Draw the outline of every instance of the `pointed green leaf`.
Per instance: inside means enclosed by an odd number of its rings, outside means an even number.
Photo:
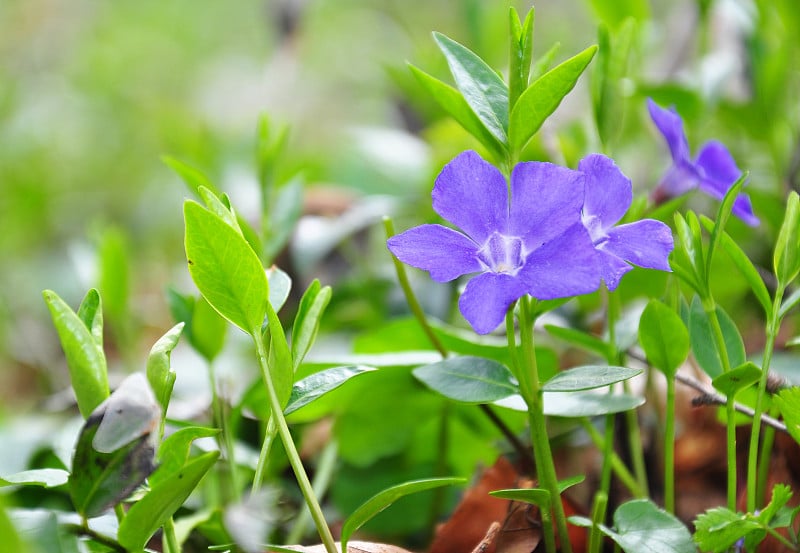
[[[217,428],[199,427],[192,427],[180,428],[164,440],[159,447],[157,457],[159,469],[150,476],[149,482],[152,487],[164,481],[177,472],[189,459],[192,442],[196,439],[215,436],[221,432]]]
[[[534,9],[531,7],[522,25],[517,10],[512,7],[509,9],[510,37],[510,46],[509,57],[510,61],[509,78],[509,109],[511,109],[527,86],[531,67],[534,14]]]
[[[332,291],[329,286],[321,287],[319,281],[315,279],[306,291],[301,299],[300,305],[293,325],[291,349],[293,364],[293,370],[296,371],[315,341],[323,313],[331,298]]]
[[[133,551],[141,551],[155,532],[180,508],[218,458],[220,452],[212,451],[192,459],[178,470],[172,472],[161,480],[158,485],[154,485],[146,495],[129,509],[119,528],[118,541],[127,549]]]
[[[779,310],[779,316],[781,319],[792,309],[800,302],[800,287],[787,298],[783,302]]]
[[[434,33],[434,37],[440,49],[444,54],[458,88],[467,103],[489,131],[499,142],[505,144],[507,140],[509,106],[508,89],[502,78],[477,55],[464,46],[439,33]]]
[[[582,366],[560,372],[543,384],[542,389],[546,392],[570,392],[594,389],[603,387],[627,380],[641,374],[644,370],[615,366]]]
[[[625,553],[696,553],[696,549],[689,531],[679,519],[656,506],[652,501],[645,499],[636,499],[622,504],[615,512],[613,517],[615,530],[613,531],[601,526],[601,530],[618,544]]]
[[[596,52],[598,46],[591,46],[582,52],[560,64],[537,79],[529,87],[520,97],[513,109],[510,118],[509,143],[512,151],[520,151],[549,116],[554,112],[566,95],[570,92]]]
[[[426,73],[414,66],[409,64],[409,68],[420,83],[449,115],[469,133],[479,141],[498,161],[505,158],[506,147],[503,142],[494,137],[475,114],[459,92],[455,89]]]
[[[615,31],[611,33],[605,25],[600,27],[598,42],[599,48],[591,81],[594,116],[601,141],[604,145],[609,146],[615,143],[623,127],[622,123],[625,111],[626,95],[623,87],[636,28],[634,18],[629,18]]]
[[[770,295],[762,278],[753,263],[737,243],[726,232],[720,232],[718,236],[718,241],[719,245],[727,254],[739,270],[749,285],[754,294],[764,310],[767,318],[771,317],[772,305]],[[708,232],[713,232],[714,226],[714,222],[706,217],[701,217],[701,222]],[[800,293],[796,298],[800,301]]]
[[[302,213],[303,207],[303,182],[299,179],[294,179],[280,187],[267,215],[264,232],[264,250],[265,262],[272,263],[277,255],[284,249],[290,238]]]
[[[713,379],[712,384],[715,388],[724,394],[729,397],[733,397],[740,391],[759,381],[762,373],[761,369],[752,362],[746,362],[746,363],[720,375]]]
[[[147,364],[146,372],[148,380],[158,401],[162,408],[162,412],[166,413],[176,376],[170,365],[170,354],[177,344],[185,324],[181,322],[175,325],[157,341],[151,349]]]
[[[488,495],[513,501],[520,501],[537,505],[541,508],[546,509],[550,508],[550,495],[549,491],[539,488],[520,488],[518,489],[506,489],[490,491]],[[559,493],[563,493],[567,489],[584,481],[586,476],[578,475],[573,477],[562,480],[557,483]]]
[[[292,357],[281,322],[271,305],[267,302],[267,317],[270,343],[268,360],[269,374],[281,408],[285,407],[291,395],[295,369],[292,362]]]
[[[201,198],[200,188],[204,187],[212,191],[218,198],[221,194],[211,181],[199,170],[175,158],[168,156],[163,156],[162,161],[177,173],[191,191],[195,193],[198,198]]]
[[[264,269],[257,255],[243,237],[227,223],[195,202],[186,201],[184,205],[185,229],[185,244],[190,274],[198,288],[210,305],[224,317],[249,334],[259,333],[266,313],[268,298],[268,284]]]
[[[689,333],[679,315],[660,301],[652,299],[641,314],[639,329],[639,340],[650,364],[663,372],[668,379],[673,379],[678,367],[686,360],[690,347]]]
[[[81,318],[53,291],[45,290],[42,295],[48,307],[66,357],[73,389],[75,393],[79,409],[84,418],[88,418],[92,411],[109,396],[106,360],[102,347]],[[96,316],[91,318],[94,330],[97,322]],[[89,307],[84,312],[89,312]]]
[[[534,61],[529,77],[529,83],[534,82],[551,69],[553,62],[561,47],[561,42],[556,42],[543,54]]]
[[[615,393],[611,394],[605,393],[579,392],[564,393],[560,392],[544,392],[544,411],[546,415],[572,418],[591,417],[622,412],[637,408],[645,402],[644,398],[621,393]]]
[[[705,312],[699,298],[695,296],[690,307],[689,326],[690,340],[692,351],[699,365],[712,379],[722,374],[723,368],[708,316]],[[729,360],[730,366],[734,367],[744,364],[746,360],[746,354],[742,338],[735,324],[721,307],[717,306],[716,313],[721,329]]]
[[[327,393],[337,388],[353,377],[378,369],[367,366],[343,366],[328,369],[315,373],[295,383],[292,389],[290,397],[284,411],[284,415],[289,415]]]
[[[346,519],[341,530],[341,551],[347,551],[347,543],[352,534],[372,518],[399,499],[407,495],[439,487],[465,483],[464,478],[435,478],[405,482],[387,489],[380,492],[365,502]]]
[[[276,266],[271,266],[266,272],[269,285],[269,302],[272,306],[275,312],[279,312],[281,308],[285,303],[288,298],[291,289],[292,281],[290,276],[285,272]]]
[[[97,289],[91,288],[84,297],[78,309],[77,314],[95,339],[97,344],[101,349],[103,346],[103,314],[101,297]]]
[[[199,187],[199,193],[201,198],[205,204],[207,209],[218,217],[239,233],[242,234],[242,230],[238,222],[238,218],[230,206],[230,202],[227,196],[223,193],[220,198],[212,191],[205,187]]]
[[[487,403],[507,397],[518,392],[519,388],[509,369],[496,361],[477,357],[466,356],[446,359],[439,362],[415,368],[412,373],[416,378],[433,390],[450,399],[467,403]]]
[[[789,195],[787,202],[785,217],[779,232],[775,247],[773,259],[774,270],[780,286],[784,288],[795,279],[800,271],[800,196],[793,190]]]

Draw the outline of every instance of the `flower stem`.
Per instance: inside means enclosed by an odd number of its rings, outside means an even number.
[[[285,419],[269,370],[267,358],[267,349],[260,329],[256,328],[250,333],[255,343],[260,368],[266,389],[272,418],[275,422],[289,462],[294,472],[296,479],[316,526],[319,535],[327,553],[339,553],[311,484],[304,468]]]
[[[181,549],[178,543],[175,531],[174,519],[170,516],[166,521],[163,526],[162,547],[165,553],[180,553]]]
[[[643,491],[638,482],[612,448],[610,460],[612,468],[616,476],[635,498],[644,498],[648,495]],[[602,450],[606,450],[606,440],[599,433],[588,418],[584,417],[579,419],[582,426],[598,449]]]
[[[527,405],[533,450],[539,484],[550,493],[552,515],[558,532],[561,553],[572,553],[567,527],[566,517],[560,495],[556,473],[548,436],[544,412],[543,391],[539,378],[534,345],[534,322],[531,312],[530,298],[523,297],[519,300],[520,306],[520,338],[524,363],[523,363],[517,376],[519,381],[521,394]],[[546,538],[549,524],[543,524]],[[555,550],[548,547],[548,551]]]
[[[255,473],[252,484],[251,493],[256,493],[262,486],[267,466],[270,451],[275,438],[277,434],[277,428],[274,417],[271,414],[268,419],[264,433],[264,437],[257,464]]]
[[[664,438],[664,506],[666,511],[671,514],[674,514],[675,508],[675,474],[674,465],[675,417],[675,382],[674,378],[667,378],[666,383],[667,387],[666,396]]]
[[[776,291],[766,331],[767,337],[762,362],[762,370],[754,411],[748,455],[747,480],[747,512],[754,512],[757,507],[758,494],[766,491],[757,489],[758,478],[757,471],[759,442],[761,426],[761,418],[764,408],[764,399],[774,345],[779,330],[781,319],[779,313],[784,291],[783,287],[779,286]],[[762,462],[767,466],[768,460],[763,458]]]
[[[737,477],[736,438],[735,411],[734,395],[730,394],[726,401],[727,455],[727,493],[728,507],[731,511],[736,511]],[[731,370],[726,343],[716,311],[716,306],[710,295],[702,301],[704,310],[708,317],[716,347],[724,373]]]

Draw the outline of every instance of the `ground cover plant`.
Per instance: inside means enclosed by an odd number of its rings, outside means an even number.
[[[796,102],[799,17],[790,2],[698,2],[675,8],[632,0],[618,3],[585,2],[591,31],[562,47],[533,39],[561,22],[568,8],[463,4],[472,33],[443,33],[434,19],[424,31],[425,54],[383,63],[406,134],[359,128],[348,134],[362,149],[329,175],[355,179],[367,191],[360,198],[312,182],[337,162],[295,158],[292,130],[276,112],[254,117],[246,194],[233,178],[205,170],[177,147],[151,162],[171,172],[170,194],[144,199],[145,222],[162,217],[180,222],[177,258],[160,262],[179,267],[143,295],[134,293],[138,261],[124,226],[97,223],[92,285],[62,292],[57,278],[40,293],[56,350],[50,396],[35,417],[7,412],[0,438],[0,540],[9,551],[273,551],[590,552],[799,551],[800,397],[793,328],[800,296],[800,201],[797,178],[800,126]],[[291,49],[302,29],[303,8],[279,5],[281,44]],[[692,19],[687,45],[657,33],[668,13]],[[3,336],[15,337],[16,301],[5,291]],[[149,327],[134,315],[146,295],[163,317]],[[33,243],[19,225],[43,226],[16,221],[7,241],[22,250]],[[656,80],[654,50],[668,54],[670,70]],[[411,25],[400,7],[385,6],[381,16]],[[7,194],[18,201],[25,183]],[[13,164],[17,177],[33,169]]]

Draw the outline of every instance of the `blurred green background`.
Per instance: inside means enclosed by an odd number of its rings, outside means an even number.
[[[40,396],[67,387],[65,364],[40,293],[50,287],[75,306],[90,286],[100,286],[111,334],[109,356],[135,361],[171,323],[163,291],[168,284],[190,289],[182,245],[181,202],[190,192],[160,159],[165,153],[200,169],[228,194],[245,217],[258,217],[254,149],[258,116],[266,113],[275,126],[289,125],[291,138],[279,168],[287,175],[302,172],[306,184],[306,212],[329,217],[328,225],[350,225],[339,239],[376,224],[381,211],[398,210],[400,227],[431,216],[428,193],[436,173],[456,152],[478,146],[427,97],[404,65],[408,61],[450,83],[446,65],[429,34],[436,29],[465,44],[498,68],[507,64],[508,3],[485,0],[290,0],[219,2],[164,1],[110,2],[51,0],[4,0],[0,5],[0,393],[4,404],[32,407]],[[536,3],[535,58],[560,41],[559,61],[596,42],[600,22],[614,30],[626,15],[637,20],[637,39],[628,76],[618,89],[628,101],[613,154],[640,192],[653,188],[669,160],[647,117],[643,99],[649,95],[682,111],[695,152],[701,142],[714,136],[726,142],[743,168],[751,170],[751,194],[765,224],[752,235],[734,221],[732,231],[750,245],[771,237],[780,219],[780,200],[797,175],[799,17],[791,1],[548,1]],[[388,261],[379,230],[345,248],[338,266],[321,265],[328,251],[303,253],[316,238],[299,236],[287,266],[302,282],[318,274],[336,289],[330,325],[362,327],[387,314],[386,297],[392,274],[381,269]],[[571,163],[599,147],[591,113],[591,69],[529,148],[529,157]],[[768,264],[769,252],[748,248],[759,263]],[[330,218],[354,210],[356,222]],[[374,296],[364,299],[364,285],[376,286]],[[515,2],[523,15],[531,3]]]

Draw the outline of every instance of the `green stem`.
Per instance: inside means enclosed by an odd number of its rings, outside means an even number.
[[[531,436],[539,483],[550,495],[552,513],[559,536],[562,553],[571,553],[572,549],[568,534],[566,517],[560,495],[556,473],[548,436],[544,411],[543,392],[539,378],[534,346],[534,322],[531,313],[531,306],[529,297],[522,297],[520,301],[520,339],[523,353],[524,365],[517,376],[520,383],[520,391],[527,405]],[[548,525],[544,524],[544,532],[548,532]],[[547,551],[555,551],[551,548]]]
[[[275,422],[274,417],[270,414],[264,433],[264,437],[261,448],[251,489],[251,493],[255,494],[261,487],[263,483],[267,467],[270,451],[275,438],[277,434],[277,426]]]
[[[758,475],[757,479],[756,494],[756,505],[764,505],[767,483],[769,475],[770,464],[769,460],[772,454],[774,444],[776,429],[772,426],[766,425],[763,431],[763,436],[761,440],[761,447],[759,457],[762,461],[758,466],[757,471]],[[770,416],[777,418],[780,414],[779,410],[773,406],[770,412]],[[763,421],[764,415],[761,416]]]
[[[613,472],[626,487],[635,498],[644,498],[648,495],[643,491],[638,482],[622,461],[616,452],[612,451],[610,461]],[[578,419],[593,442],[598,449],[602,450],[606,450],[606,441],[593,426],[588,418],[584,417]]]
[[[779,286],[775,293],[770,319],[767,326],[767,340],[765,346],[762,363],[762,370],[754,411],[748,455],[747,480],[747,506],[748,512],[754,512],[757,507],[758,492],[757,488],[757,475],[758,453],[761,424],[761,418],[764,408],[764,398],[766,394],[766,388],[774,345],[780,326],[781,321],[779,313],[784,291],[783,287]],[[763,462],[767,464],[767,458]]]
[[[332,479],[338,452],[338,444],[334,441],[330,441],[323,450],[319,460],[312,484],[313,490],[318,497],[322,496],[328,488]],[[306,528],[311,520],[310,511],[304,508],[293,525],[286,538],[286,543],[293,544],[300,543],[306,532]]]
[[[734,398],[731,393],[726,399],[727,457],[727,494],[728,508],[736,512],[737,478],[736,436],[735,417],[735,405]],[[703,299],[703,308],[708,317],[716,347],[724,373],[731,370],[730,362],[723,332],[717,316],[715,303],[710,297]]]
[[[296,479],[316,526],[319,535],[327,553],[339,553],[311,484],[306,473],[283,414],[277,394],[269,371],[266,346],[259,328],[250,331],[256,347],[259,364],[266,389],[272,417],[274,419],[289,462],[294,472]]]
[[[220,450],[225,452],[229,475],[229,481],[227,486],[224,480],[220,480],[220,494],[223,504],[228,502],[227,499],[232,496],[234,502],[240,500],[240,492],[236,470],[233,441],[230,430],[226,422],[223,406],[218,393],[215,373],[213,363],[209,361],[208,366],[209,381],[212,397],[212,414],[214,421],[214,425],[220,428],[221,432],[217,437],[218,446]]]
[[[170,516],[164,524],[163,528],[162,543],[162,547],[165,553],[179,553],[182,552],[178,543],[175,531],[174,519]]]
[[[89,527],[88,524],[65,524],[64,527],[66,531],[79,536],[81,535],[89,537],[94,541],[105,546],[113,551],[123,553],[127,553],[127,550],[115,540],[109,537],[99,533]]]
[[[592,526],[590,531],[588,545],[587,549],[588,553],[599,553],[603,542],[603,535],[600,529],[600,525],[605,524],[605,519],[608,501],[608,496],[605,492],[598,490],[595,495],[592,511]]]
[[[601,471],[600,485],[598,490],[595,494],[592,515],[593,525],[590,533],[589,548],[589,553],[599,553],[603,540],[600,530],[600,525],[605,523],[608,500],[611,485],[613,444],[614,426],[614,414],[608,414],[605,418],[605,441],[603,451],[603,459]]]
[[[674,515],[675,509],[675,481],[674,458],[675,426],[675,379],[667,377],[667,387],[665,412],[664,441],[664,502],[665,510],[669,513]]]

